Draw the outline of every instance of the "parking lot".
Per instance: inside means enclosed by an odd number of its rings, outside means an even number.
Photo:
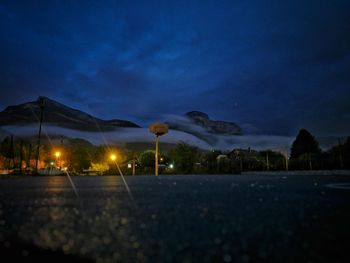
[[[55,260],[73,259],[77,261],[122,262],[347,262],[350,241],[350,192],[349,187],[350,175],[306,175],[277,174],[209,175],[143,176],[125,177],[130,194],[120,176],[82,177],[72,177],[76,192],[67,176],[29,177],[0,179],[0,233],[1,253],[14,259]]]

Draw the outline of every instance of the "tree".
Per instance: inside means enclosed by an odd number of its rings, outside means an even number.
[[[143,152],[142,152],[139,159],[140,161],[140,163],[143,167],[154,168],[155,164],[155,151],[151,150],[147,150]]]
[[[0,154],[7,158],[11,158],[13,154],[13,149],[11,147],[11,139],[10,137],[6,137],[6,139],[5,137],[1,143],[0,148]]]
[[[292,145],[290,158],[293,159],[298,159],[301,155],[306,154],[316,154],[316,155],[321,153],[321,150],[318,143],[312,135],[305,129],[301,129]]]
[[[11,166],[11,159],[13,155],[13,149],[11,147],[11,141],[10,137],[6,137],[1,143],[0,148],[0,154],[7,159],[6,160],[4,163],[5,165],[3,166],[9,169]]]
[[[285,169],[285,157],[279,152],[274,151],[270,150],[263,150],[265,151],[260,151],[258,155],[259,157],[260,162],[262,162],[264,166],[262,169],[269,170],[281,170]]]
[[[222,154],[222,152],[217,150],[212,150],[214,151],[209,151],[202,154],[201,158],[201,162],[203,166],[204,172],[209,174],[213,174],[217,173],[218,167],[217,157],[221,154]]]
[[[328,151],[324,153],[324,158],[326,161],[328,167],[326,168],[334,168],[332,169],[338,168],[342,169],[344,168],[349,169],[350,167],[350,137],[348,137],[346,141],[344,143],[340,143],[340,139],[338,145],[334,146]]]
[[[70,168],[74,171],[78,172],[82,172],[84,170],[89,168],[91,164],[91,160],[90,156],[87,151],[83,148],[79,149],[77,149],[73,151],[70,159],[71,163],[71,167]]]
[[[98,175],[102,175],[104,172],[109,170],[110,169],[108,164],[106,163],[94,163],[92,162],[90,167],[89,170],[91,172],[97,172]]]
[[[197,162],[198,156],[198,151],[197,147],[192,146],[185,143],[178,143],[176,147],[169,153],[170,158],[174,163],[176,171],[187,174],[192,172],[194,168],[195,163]]]
[[[70,165],[70,169],[77,172],[81,172],[84,170],[89,168],[91,164],[93,157],[93,155],[95,148],[91,143],[85,140],[76,138],[78,139],[69,139],[67,147],[65,147],[66,160]]]
[[[109,147],[106,145],[100,145],[95,148],[93,156],[93,159],[95,163],[104,163],[108,161],[109,161],[109,155],[108,157]]]

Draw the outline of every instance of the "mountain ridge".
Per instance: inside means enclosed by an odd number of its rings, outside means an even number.
[[[6,107],[0,114],[0,126],[19,124],[27,124],[39,122],[40,110],[40,98],[43,98],[45,103],[43,114],[43,123],[74,129],[86,131],[111,131],[119,127],[130,127],[139,128],[140,126],[130,121],[116,119],[106,120],[100,119],[80,110],[69,107],[47,97],[40,97],[35,101],[34,101]]]
[[[20,125],[21,126],[38,123],[41,110],[40,105],[41,98],[44,102],[43,119],[43,124],[48,125],[76,130],[97,132],[100,131],[113,131],[119,128],[140,128],[140,126],[127,120],[114,119],[104,120],[93,116],[80,110],[72,108],[47,97],[39,97],[37,100],[7,107],[0,113],[0,126]],[[190,111],[183,115],[176,118],[165,120],[171,129],[189,133],[207,142],[212,143],[216,142],[215,134],[230,135],[241,135],[241,129],[237,124],[230,122],[211,120],[207,114],[199,111]]]
[[[240,135],[242,131],[241,128],[236,124],[237,123],[218,120],[212,120],[210,119],[208,114],[198,111],[190,111],[185,114],[185,116],[193,120],[196,124],[201,126],[207,129],[208,131],[209,132],[214,133],[227,134],[236,135]]]

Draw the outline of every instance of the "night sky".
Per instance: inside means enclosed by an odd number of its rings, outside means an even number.
[[[197,110],[207,112],[211,118],[236,122],[252,133],[294,135],[299,128],[306,127],[317,135],[350,135],[350,0],[287,0],[263,1],[259,0],[203,1],[56,1],[0,1],[0,108],[34,100],[41,94],[104,119],[115,118],[127,119],[144,125],[170,114],[181,115],[188,111]]]

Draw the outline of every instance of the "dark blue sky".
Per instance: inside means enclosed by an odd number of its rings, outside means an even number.
[[[16,1],[0,1],[0,107],[34,100],[41,94],[102,118],[123,118],[145,125],[165,114],[182,114],[191,110],[199,110],[207,113],[214,119],[235,121],[242,126],[261,133],[278,134],[294,134],[301,127],[309,128],[314,134],[350,134],[350,0],[307,0],[264,1],[258,0],[200,1]]]

